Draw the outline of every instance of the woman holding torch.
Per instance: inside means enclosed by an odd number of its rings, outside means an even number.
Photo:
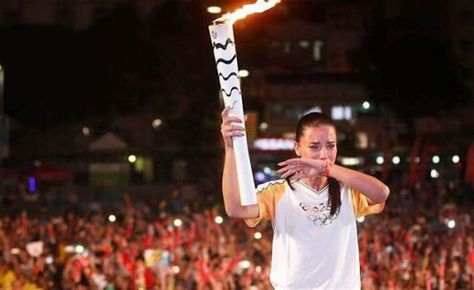
[[[376,178],[335,164],[337,152],[336,129],[331,119],[322,113],[310,113],[302,117],[298,122],[296,130],[295,151],[297,157],[279,163],[282,180],[264,183],[257,188],[257,205],[241,206],[232,138],[244,135],[243,123],[239,118],[229,115],[229,108],[225,108],[222,114],[221,132],[225,143],[225,160],[222,185],[226,213],[231,217],[244,219],[248,226],[254,227],[263,220],[271,221],[274,230],[270,281],[276,289],[361,289],[356,218],[381,212],[389,193],[389,188]]]

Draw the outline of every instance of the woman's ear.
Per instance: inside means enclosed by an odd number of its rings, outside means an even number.
[[[295,141],[294,144],[294,148],[295,152],[298,157],[301,157],[300,147],[298,143]]]

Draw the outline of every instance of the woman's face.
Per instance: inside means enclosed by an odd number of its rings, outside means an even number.
[[[335,163],[337,153],[336,134],[335,128],[329,125],[320,125],[318,126],[304,127],[303,133],[299,140],[295,144],[295,151],[297,155],[303,158],[326,160],[327,159],[331,164]]]

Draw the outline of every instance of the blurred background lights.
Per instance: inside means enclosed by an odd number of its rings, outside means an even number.
[[[262,182],[265,181],[266,177],[264,173],[259,171],[257,172],[255,172],[254,176],[256,181],[258,182]]]
[[[255,240],[256,238],[257,240],[262,238],[262,234],[259,232],[255,232],[254,236]]]
[[[248,269],[251,265],[250,261],[246,260],[241,260],[243,261],[240,261],[238,265],[239,265],[240,268],[244,269]]]
[[[28,190],[31,194],[32,193],[36,192],[36,178],[34,177],[29,177],[28,180]]]
[[[362,107],[367,110],[370,109],[371,104],[369,103],[371,102],[365,101],[362,103]]]
[[[222,9],[218,6],[208,6],[207,8],[207,12],[211,14],[217,14],[221,13]]]
[[[173,225],[176,227],[181,227],[182,225],[182,220],[178,218],[173,221]]]
[[[460,158],[459,155],[453,155],[451,159],[452,163],[456,164],[460,162]]]
[[[249,71],[244,69],[240,70],[239,69],[238,75],[239,73],[239,77],[244,78],[248,77],[249,75]]]
[[[376,159],[376,163],[380,165],[382,165],[384,162],[384,158],[382,156],[378,156]]]
[[[152,123],[152,127],[156,129],[160,127],[162,124],[162,120],[157,118],[158,119],[154,119]]]
[[[136,160],[136,156],[132,154],[128,156],[128,160],[130,163],[134,163]]]
[[[216,224],[222,224],[223,222],[223,218],[220,216],[216,216],[215,219],[214,218]]]
[[[82,126],[82,132],[84,136],[89,136],[90,134],[90,129],[88,127],[84,126],[83,128]]]
[[[393,164],[398,165],[400,162],[400,157],[398,156],[393,156],[392,161]]]
[[[432,158],[432,162],[435,164],[438,164],[440,161],[440,157],[438,155],[434,155]]]
[[[116,216],[112,214],[108,216],[108,221],[112,223],[116,221]]]
[[[83,253],[85,249],[84,248],[82,245],[77,245],[74,247],[74,251],[79,254]]]
[[[360,223],[363,223],[365,219],[365,217],[363,216],[358,218],[357,217],[357,221]]]
[[[456,223],[454,220],[450,219],[449,221],[448,219],[447,226],[452,229],[455,227]]]
[[[435,169],[431,169],[430,174],[431,178],[435,179],[439,177],[439,172]]]
[[[53,258],[51,256],[47,256],[45,259],[45,263],[48,264],[52,264],[53,262]]]
[[[73,250],[75,250],[73,245],[69,245],[64,248],[64,249],[66,253],[71,253],[75,251]]]
[[[358,157],[342,157],[339,159],[342,165],[347,166],[353,166],[358,165],[362,163],[362,159]]]
[[[174,274],[178,274],[180,271],[180,267],[176,265],[172,266],[172,271]]]

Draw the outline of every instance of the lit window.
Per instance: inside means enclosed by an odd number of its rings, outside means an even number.
[[[343,120],[344,118],[344,108],[341,106],[333,106],[331,112],[331,116],[333,120]]]
[[[352,119],[352,108],[349,106],[333,106],[331,112],[331,116],[333,120],[348,120]]]
[[[308,48],[310,44],[309,41],[304,40],[300,40],[302,41],[299,41],[299,46],[303,48]]]
[[[351,107],[347,106],[345,106],[344,109],[344,116],[346,120],[348,120],[352,119],[352,111]]]
[[[356,147],[362,149],[366,149],[368,146],[368,136],[366,132],[357,132],[356,135]]]
[[[313,48],[313,56],[315,61],[320,61],[322,58],[322,48],[325,42],[317,40],[319,41],[314,41]]]

